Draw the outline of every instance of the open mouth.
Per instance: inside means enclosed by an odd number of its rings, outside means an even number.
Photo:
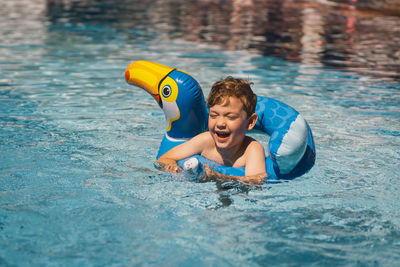
[[[228,138],[230,135],[230,133],[228,132],[216,132],[216,136],[219,137],[217,138],[223,140]]]

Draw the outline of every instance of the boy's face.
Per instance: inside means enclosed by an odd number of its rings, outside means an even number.
[[[251,118],[249,118],[246,112],[243,108],[243,104],[239,98],[231,96],[232,97],[227,97],[220,103],[210,107],[208,126],[213,139],[217,147],[221,149],[240,148],[244,139],[246,132],[249,128]]]

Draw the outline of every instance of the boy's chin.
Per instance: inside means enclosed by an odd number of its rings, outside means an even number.
[[[217,136],[216,138],[216,142],[220,144],[225,144],[229,142],[229,137],[226,137],[222,138]]]
[[[226,146],[228,142],[229,144],[230,135],[228,136],[224,136],[222,137],[217,134],[214,134],[214,141],[217,146]]]
[[[221,141],[217,140],[215,143],[216,147],[219,149],[229,149],[231,146],[231,142],[230,144],[229,140]]]

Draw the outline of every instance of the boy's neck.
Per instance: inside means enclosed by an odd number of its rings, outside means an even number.
[[[233,165],[237,160],[239,158],[244,154],[246,146],[245,143],[247,142],[247,138],[245,137],[243,141],[238,145],[233,147],[225,148],[220,148],[216,147],[217,152],[220,154],[223,161],[223,165],[229,166],[233,166]]]

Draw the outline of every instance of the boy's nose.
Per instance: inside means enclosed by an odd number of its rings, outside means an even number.
[[[219,118],[221,119],[218,119],[216,124],[218,128],[225,128],[226,126],[226,122],[223,118]]]

